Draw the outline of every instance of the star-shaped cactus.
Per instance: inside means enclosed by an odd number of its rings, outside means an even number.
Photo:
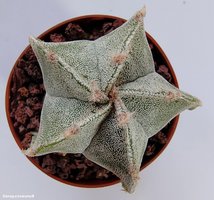
[[[25,151],[25,154],[29,156],[38,156],[54,152],[67,153],[82,153],[89,159],[103,167],[111,171],[121,179],[124,189],[130,193],[134,191],[139,175],[139,170],[146,146],[149,138],[155,134],[160,130],[175,116],[186,109],[193,109],[200,105],[200,101],[196,98],[176,88],[155,72],[153,58],[146,37],[143,21],[145,14],[145,7],[124,24],[112,32],[94,41],[83,40],[59,43],[49,43],[30,37],[30,43],[37,57],[42,70],[46,94],[41,115],[41,120],[38,134],[33,139],[30,148]]]

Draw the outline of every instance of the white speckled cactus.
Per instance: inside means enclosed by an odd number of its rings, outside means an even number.
[[[69,153],[83,153],[87,158],[111,171],[121,179],[124,189],[130,193],[134,191],[138,178],[140,166],[148,139],[160,130],[175,116],[186,109],[193,109],[200,105],[200,101],[196,98],[183,92],[176,88],[155,72],[153,58],[146,37],[143,23],[143,19],[145,14],[145,7],[138,12],[127,22],[112,32],[94,41],[85,40],[59,43],[47,43],[31,37],[30,43],[38,59],[43,75],[44,82],[46,90],[46,94],[41,115],[41,121],[39,131],[33,140],[29,149],[25,150],[25,154],[29,156],[37,156],[54,152]]]

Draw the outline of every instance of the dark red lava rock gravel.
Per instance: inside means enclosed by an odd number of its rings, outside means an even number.
[[[23,149],[27,149],[32,139],[33,132],[38,131],[40,121],[40,117],[45,91],[43,83],[42,74],[36,58],[31,48],[29,48],[26,54],[19,60],[18,65],[14,68],[10,94],[10,116],[13,122],[14,127],[21,141]],[[87,159],[81,154],[68,154],[64,155],[59,153],[53,153],[46,155],[37,157],[33,159],[43,168],[43,170],[47,173],[69,181],[83,181],[99,179],[99,180],[114,179],[115,175],[107,170],[99,166]],[[83,39],[93,40],[110,32],[120,26],[124,22],[121,20],[108,20],[110,21],[100,22],[93,28],[89,25],[69,23],[64,29],[57,33],[52,33],[47,37],[46,41],[55,42],[60,42]],[[150,138],[147,147],[142,163],[143,164],[150,159],[166,144],[168,140],[167,136],[168,126],[167,126],[154,136]],[[172,78],[167,67],[164,64],[163,58],[161,58],[153,44],[150,45],[155,62],[156,71],[160,74],[167,80],[172,83]]]

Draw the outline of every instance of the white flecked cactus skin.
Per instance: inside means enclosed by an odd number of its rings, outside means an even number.
[[[46,94],[41,115],[41,119],[39,131],[33,140],[29,149],[25,150],[25,154],[29,156],[37,156],[55,152],[66,153],[82,153],[89,159],[103,167],[111,171],[121,179],[124,189],[131,194],[134,191],[139,175],[140,166],[149,137],[151,137],[164,127],[168,122],[178,114],[186,109],[193,109],[200,105],[200,100],[176,88],[155,72],[153,58],[146,38],[143,21],[145,14],[145,8],[143,8],[124,24],[112,32],[94,41],[83,40],[59,43],[47,43],[32,37],[30,39],[30,43],[36,55],[42,70]]]

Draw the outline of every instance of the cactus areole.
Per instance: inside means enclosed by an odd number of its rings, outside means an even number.
[[[147,143],[149,138],[154,135],[160,130],[173,118],[181,112],[187,109],[193,109],[200,105],[200,100],[176,88],[155,72],[154,62],[152,56],[146,37],[143,20],[145,15],[145,7],[134,15],[131,19],[115,30],[101,37],[94,41],[84,40],[57,43],[45,42],[30,36],[30,43],[38,59],[42,71],[46,93],[42,110],[39,131],[35,133],[30,146],[24,153],[28,156],[38,156],[54,152],[67,153],[81,153],[94,162],[111,171],[120,178],[123,187],[127,192],[132,193],[135,189],[138,180],[141,163]]]

